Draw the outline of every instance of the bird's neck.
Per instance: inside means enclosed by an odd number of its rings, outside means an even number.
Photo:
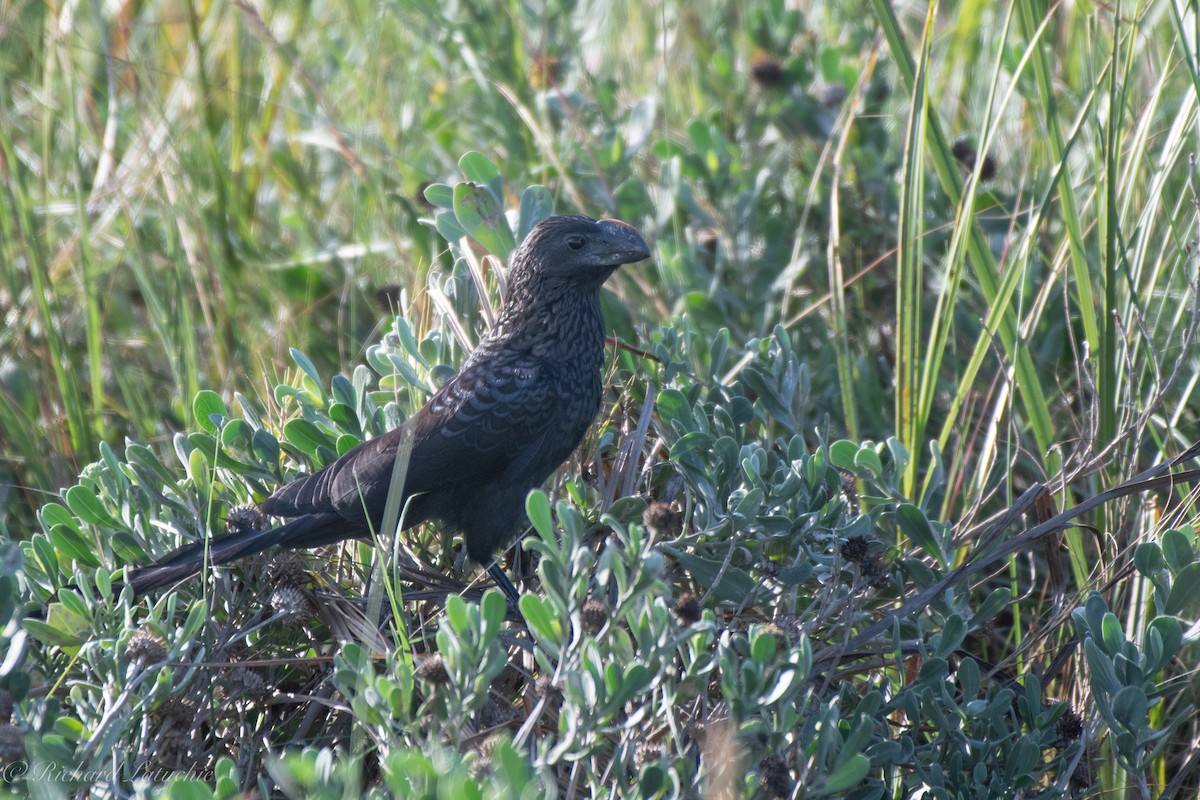
[[[538,291],[516,296],[511,292],[501,310],[493,334],[519,345],[524,342],[537,343],[539,348],[547,349],[547,356],[558,356],[557,351],[562,351],[562,356],[599,362],[603,360],[604,326],[599,300],[599,288],[566,285],[558,287],[540,287]]]

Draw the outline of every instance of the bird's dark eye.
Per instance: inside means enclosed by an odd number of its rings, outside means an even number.
[[[569,248],[576,251],[581,249],[585,243],[585,238],[581,235],[575,234],[567,237],[566,239],[566,243]]]

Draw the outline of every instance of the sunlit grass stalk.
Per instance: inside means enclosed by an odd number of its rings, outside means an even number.
[[[996,59],[988,86],[983,119],[979,129],[983,132],[976,145],[975,167],[957,207],[949,248],[945,257],[947,268],[930,322],[930,334],[922,365],[917,413],[917,430],[924,434],[936,399],[945,353],[954,331],[954,321],[966,264],[966,244],[975,212],[977,194],[984,164],[989,155],[1002,109],[1009,108],[1017,81],[1028,58],[1028,54],[1014,67],[1014,75],[998,105],[996,99],[1010,34],[1012,10],[1011,5],[1003,23],[1003,32],[996,44]],[[968,507],[981,492],[980,484],[989,476],[990,469],[976,469],[969,496],[958,499],[948,492],[943,505],[943,514],[949,513],[951,501],[957,499],[962,507]],[[961,407],[973,390],[974,380],[963,379],[957,382],[951,404],[952,410]],[[938,441],[939,448],[944,452],[949,445],[950,422],[959,420],[959,413],[950,413]],[[970,442],[970,437],[961,437],[957,449],[961,455]],[[991,460],[988,453],[980,453],[977,457],[987,464]],[[921,494],[928,490],[929,474]]]
[[[923,306],[924,284],[923,270],[924,162],[927,107],[927,80],[935,6],[931,3],[927,11],[920,55],[917,61],[909,118],[904,141],[904,163],[897,236],[896,357],[895,423],[901,440],[911,455],[902,487],[907,496],[912,496],[921,462],[920,454],[923,431],[918,429],[920,415],[918,408],[923,332]]]
[[[1039,374],[1029,353],[1018,334],[1015,310],[1003,303],[996,331],[1005,352],[1016,364],[1016,379],[1021,398],[1021,407],[1048,473],[1057,473],[1060,461],[1058,454],[1050,451],[1056,437],[1048,403]],[[996,311],[1003,279],[986,238],[976,222],[972,221],[967,242],[968,259],[987,305],[992,312]],[[963,186],[948,141],[936,117],[929,117],[927,139],[929,148],[928,157],[942,189],[954,204],[960,202]],[[882,0],[873,0],[873,5],[896,62],[897,69],[906,89],[911,92],[916,84],[916,66],[893,8]],[[974,378],[974,373],[965,373],[961,379],[969,383]],[[981,342],[976,347],[991,347],[991,342]]]
[[[1044,12],[1043,7],[1029,0],[1015,0],[1021,32],[1027,40],[1038,45],[1032,49],[1032,64],[1035,83],[1038,89],[1038,107],[1043,116],[1042,127],[1048,137],[1051,161],[1063,165],[1060,176],[1055,183],[1061,208],[1061,219],[1066,227],[1073,281],[1072,288],[1080,308],[1079,318],[1084,330],[1084,337],[1093,353],[1099,353],[1100,327],[1092,292],[1092,278],[1085,250],[1080,211],[1075,194],[1075,181],[1067,158],[1070,151],[1069,140],[1064,138],[1060,125],[1060,116],[1050,59],[1043,37],[1050,15]]]
[[[1117,406],[1121,392],[1117,384],[1117,361],[1119,357],[1117,332],[1120,298],[1119,286],[1126,281],[1126,266],[1118,214],[1120,171],[1118,158],[1122,144],[1119,126],[1123,119],[1123,102],[1120,75],[1120,32],[1121,4],[1118,0],[1112,19],[1114,27],[1111,45],[1109,68],[1106,73],[1107,113],[1100,142],[1103,149],[1098,160],[1103,166],[1099,196],[1100,272],[1098,276],[1103,292],[1103,312],[1099,321],[1101,338],[1097,341],[1099,418],[1098,433],[1102,441],[1112,441],[1117,431]]]

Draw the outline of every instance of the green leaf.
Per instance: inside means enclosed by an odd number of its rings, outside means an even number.
[[[125,454],[129,463],[143,466],[155,475],[163,485],[173,485],[178,477],[164,466],[156,453],[143,445],[131,443],[126,446]]]
[[[473,239],[494,255],[506,260],[515,247],[515,242],[501,206],[495,196],[485,187],[472,183],[458,183],[454,190],[454,212],[458,222]]]
[[[644,692],[650,685],[650,671],[644,664],[636,663],[625,668],[620,678],[618,689],[614,697],[614,705],[623,705],[640,693]]]
[[[178,778],[170,781],[167,785],[167,796],[172,800],[213,800],[214,794],[205,782],[196,779],[186,778]]]
[[[1012,598],[1012,590],[1008,587],[999,587],[994,589],[979,607],[971,618],[970,625],[973,628],[983,624],[992,618],[1008,605]]]
[[[303,419],[297,418],[289,421],[285,424],[283,431],[286,440],[297,448],[311,456],[315,456],[320,447],[333,447],[334,443],[318,428],[312,423]]]
[[[256,429],[261,428],[263,424],[261,416],[258,410],[252,401],[240,393],[235,392],[234,396],[242,413],[243,418]]]
[[[218,394],[210,390],[200,390],[193,400],[193,413],[197,423],[207,432],[215,434],[218,430],[219,422],[213,420],[211,416],[216,416],[222,419],[229,417],[226,405]]]
[[[147,561],[147,554],[140,543],[127,531],[119,531],[109,536],[108,543],[114,554],[118,556],[122,563],[138,564]]]
[[[1158,633],[1162,643],[1162,653],[1160,657],[1161,663],[1157,664],[1147,665],[1151,671],[1155,671],[1176,655],[1182,645],[1183,631],[1181,624],[1177,618],[1170,616],[1158,616],[1149,623],[1148,630]]]
[[[665,774],[661,766],[655,763],[650,763],[643,767],[638,780],[639,795],[644,798],[653,798],[665,787]]]
[[[211,482],[209,472],[209,459],[204,454],[204,450],[192,450],[187,456],[187,473],[196,484],[196,490],[198,497],[208,497],[211,488]]]
[[[1090,671],[1089,679],[1092,685],[1094,699],[1100,701],[1116,692],[1121,685],[1112,662],[1112,658],[1101,649],[1094,638],[1089,636],[1084,639],[1084,651]]]
[[[875,449],[864,447],[857,452],[854,463],[856,467],[865,468],[876,478],[882,478],[884,473],[882,461]]]
[[[67,490],[65,498],[68,506],[74,514],[86,523],[99,527],[118,528],[123,526],[110,515],[96,495],[90,488],[80,485],[76,485]]]
[[[1184,532],[1176,529],[1169,529],[1162,535],[1162,548],[1167,564],[1173,573],[1179,572],[1194,562],[1194,555],[1190,539]]]
[[[860,448],[858,445],[847,440],[838,440],[829,445],[830,460],[836,466],[843,469],[853,470],[856,465],[856,459]]]
[[[947,565],[947,561],[928,521],[924,514],[914,505],[910,503],[902,503],[898,506],[896,516],[899,526],[908,538],[919,546],[927,553],[936,558],[944,569]]]
[[[198,601],[191,604],[188,610],[188,615],[178,637],[181,641],[192,640],[197,636],[205,624],[208,618],[208,609],[204,603]]]
[[[186,435],[195,452],[203,453],[206,457],[215,456],[216,466],[243,473],[249,470],[249,466],[239,462],[219,447],[216,437],[209,434],[197,431]]]
[[[457,219],[453,210],[439,211],[435,216],[435,227],[440,235],[449,242],[454,243],[467,236],[467,233]]]
[[[1023,736],[1015,742],[1006,765],[1006,774],[1011,778],[1016,779],[1033,774],[1042,756],[1039,748],[1029,736]]]
[[[694,430],[694,422],[690,405],[685,397],[679,390],[673,388],[663,390],[659,395],[656,403],[658,412],[664,423],[676,434],[682,434]]]
[[[1102,596],[1093,590],[1085,601],[1083,611],[1087,626],[1092,635],[1096,637],[1102,636],[1104,615],[1108,613],[1108,607]]]
[[[550,216],[553,212],[553,196],[545,187],[538,185],[531,185],[524,190],[521,197],[517,237],[517,241],[522,241],[537,223]]]
[[[361,439],[357,436],[350,434],[342,434],[337,439],[335,449],[337,456],[342,456],[361,443]]]
[[[777,643],[774,635],[766,631],[762,631],[755,635],[751,644],[751,656],[753,660],[762,664],[770,664],[775,656],[777,648]]]
[[[723,562],[705,558],[671,547],[664,547],[664,552],[668,553],[701,585],[708,589],[721,601],[740,603],[755,592],[758,583],[747,573],[740,568],[728,567],[714,587]]]
[[[970,700],[976,698],[979,693],[981,682],[981,676],[979,667],[976,661],[969,656],[964,656],[956,671],[956,676],[962,689],[963,699]]]
[[[1200,563],[1191,563],[1182,569],[1176,574],[1167,597],[1164,610],[1167,614],[1193,617],[1200,608]]]
[[[239,419],[231,419],[225,424],[220,433],[220,440],[223,448],[228,448],[241,443],[247,443],[251,442],[255,431],[246,421]]]
[[[321,377],[315,366],[305,354],[296,348],[289,348],[289,354],[295,362],[319,389],[321,385]]]
[[[558,619],[551,612],[551,606],[549,601],[537,595],[525,594],[520,597],[519,608],[538,646],[544,648],[554,660],[560,657],[564,631]]]
[[[746,520],[753,520],[757,515],[757,513],[763,502],[765,495],[762,489],[756,487],[745,494],[733,510],[733,514]],[[748,458],[745,463],[751,463]]]
[[[99,595],[106,598],[112,594],[112,580],[108,571],[102,568],[95,569],[94,578]]]
[[[553,540],[554,532],[549,499],[542,490],[532,490],[526,498],[526,511],[529,521],[542,539]]]
[[[58,503],[50,502],[43,506],[38,512],[43,528],[49,530],[58,525],[63,525],[79,531],[78,523],[75,516],[64,506]]]
[[[252,450],[258,458],[272,467],[278,463],[280,456],[280,447],[278,439],[264,428],[255,429],[252,439]]]
[[[921,664],[918,674],[919,681],[926,683],[940,683],[945,680],[949,673],[949,667],[948,663],[945,659],[937,657],[928,657]]]
[[[361,438],[362,433],[357,415],[353,406],[338,402],[334,402],[328,409],[329,418],[341,431],[353,434]]]
[[[836,794],[845,792],[863,781],[866,777],[870,767],[870,760],[864,755],[860,753],[851,757],[836,767],[829,775],[821,789],[821,794]]]
[[[482,632],[485,636],[494,637],[502,627],[507,612],[507,601],[501,592],[490,588],[484,594],[480,603],[480,609],[483,623]]]
[[[337,373],[331,380],[331,387],[333,398],[336,403],[340,403],[354,409],[357,404],[357,393],[353,383],[343,375]]]
[[[1161,546],[1155,542],[1142,542],[1135,548],[1134,557],[1134,565],[1140,574],[1148,578],[1154,578],[1162,570],[1168,568]]]
[[[469,620],[466,603],[461,596],[452,594],[447,597],[445,608],[447,621],[454,632],[461,634],[467,632],[469,628]]]
[[[1114,657],[1121,653],[1125,642],[1125,638],[1119,620],[1114,614],[1108,612],[1103,616],[1102,627],[1102,643],[1106,652]]]
[[[1144,691],[1138,687],[1126,686],[1119,690],[1113,699],[1112,707],[1114,717],[1122,723],[1128,730],[1139,731],[1147,723],[1148,699]]]
[[[502,178],[498,169],[486,156],[477,151],[469,151],[460,158],[458,166],[467,180],[482,185],[487,188],[497,201],[502,197]]]
[[[101,562],[97,559],[92,547],[79,533],[69,526],[63,525],[57,525],[50,532],[51,538],[57,550],[65,556],[86,567],[93,568],[100,566]]]
[[[427,202],[436,208],[443,209],[451,209],[453,205],[453,187],[447,184],[441,183],[433,183],[426,187],[423,194]]]
[[[54,610],[62,607],[57,603],[51,605],[51,616],[46,622],[26,618],[21,623],[22,627],[35,639],[47,646],[54,646],[66,648],[76,648],[82,646],[87,640],[85,633],[88,627],[85,620],[80,626],[64,624],[62,620],[55,620]]]
[[[946,621],[942,631],[938,637],[938,642],[934,652],[937,657],[947,658],[957,650],[962,641],[965,634],[965,623],[960,615],[952,614]]]

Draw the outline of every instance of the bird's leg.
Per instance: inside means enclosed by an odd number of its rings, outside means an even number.
[[[513,584],[508,578],[501,567],[497,563],[493,562],[487,567],[487,571],[493,579],[497,586],[506,596],[510,610],[520,618],[519,605],[519,594]]]

